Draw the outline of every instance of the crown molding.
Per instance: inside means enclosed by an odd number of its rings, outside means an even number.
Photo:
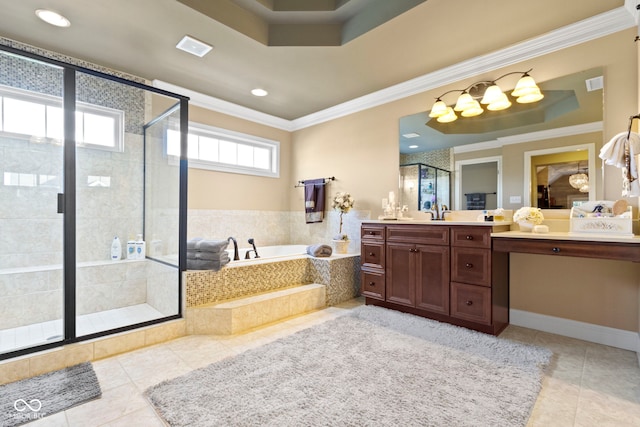
[[[638,15],[633,0],[625,0],[625,5],[607,12],[597,15],[512,46],[484,55],[478,56],[418,77],[293,120],[287,120],[167,83],[157,80],[152,81],[155,87],[189,96],[192,104],[197,106],[287,131],[296,131],[394,101],[398,100],[487,72],[505,67],[615,33],[635,26]]]
[[[256,123],[291,132],[295,129],[292,121],[264,113],[207,95],[181,87],[159,80],[152,80],[153,87],[184,95],[190,98],[189,103],[196,106],[221,113],[251,121]]]
[[[453,147],[453,153],[459,153],[470,152],[496,148],[500,148],[505,145],[517,144],[521,143],[569,136],[597,132],[603,130],[603,121],[582,124],[522,134],[500,137],[494,140],[458,146]]]

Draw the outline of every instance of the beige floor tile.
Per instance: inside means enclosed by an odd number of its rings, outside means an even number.
[[[637,401],[633,402],[625,399],[621,399],[606,392],[600,392],[583,388],[581,391],[576,418],[576,426],[620,427],[633,426],[640,426],[640,406]]]
[[[115,387],[131,383],[131,379],[117,359],[113,358],[109,358],[93,362],[93,367],[100,384],[102,392],[104,392]]]
[[[67,421],[66,415],[64,411],[63,411],[40,419],[36,421],[31,422],[27,424],[30,427],[68,427],[69,425]]]
[[[166,424],[159,418],[151,407],[147,407],[135,411],[105,425],[105,427],[164,427]]]
[[[546,377],[543,382],[543,386],[532,411],[527,427],[547,427],[552,426],[556,427],[573,426],[578,403],[579,399],[580,389],[579,385],[568,383],[564,381]]]

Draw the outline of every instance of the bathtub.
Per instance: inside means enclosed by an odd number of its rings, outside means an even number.
[[[252,248],[238,248],[239,260],[233,261],[234,255],[234,250],[231,244],[227,249],[227,251],[232,261],[226,266],[228,267],[251,264],[256,264],[281,261],[285,260],[303,258],[308,256],[306,252],[307,245],[288,245],[266,246],[256,246],[257,251],[260,258],[256,258]],[[246,253],[250,251],[250,259],[245,259]]]

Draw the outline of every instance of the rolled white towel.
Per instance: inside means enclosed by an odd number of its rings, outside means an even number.
[[[332,250],[331,246],[324,244],[318,244],[314,245],[311,245],[307,247],[307,254],[308,254],[314,257],[327,257],[331,256],[332,252]]]

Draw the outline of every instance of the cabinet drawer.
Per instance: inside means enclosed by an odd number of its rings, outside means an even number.
[[[393,226],[387,226],[386,231],[386,242],[412,243],[438,245],[449,245],[449,227],[445,226],[429,225],[397,225]]]
[[[451,246],[485,248],[491,248],[491,227],[476,227],[454,226],[451,229]]]
[[[381,300],[385,300],[385,272],[362,268],[361,273],[361,292],[362,296]]]
[[[459,247],[453,247],[451,250],[451,277],[452,281],[484,286],[491,287],[491,267],[490,263],[491,251],[488,249],[482,249]]]
[[[490,325],[492,320],[491,317],[491,289],[487,287],[451,282],[451,305],[450,316],[469,321]]]
[[[362,240],[367,240],[384,241],[385,236],[384,232],[385,228],[383,225],[379,225],[363,224],[361,227],[361,236]]]
[[[384,269],[385,263],[385,246],[384,242],[378,242],[363,240],[361,244],[361,260],[363,267],[379,268]]]

